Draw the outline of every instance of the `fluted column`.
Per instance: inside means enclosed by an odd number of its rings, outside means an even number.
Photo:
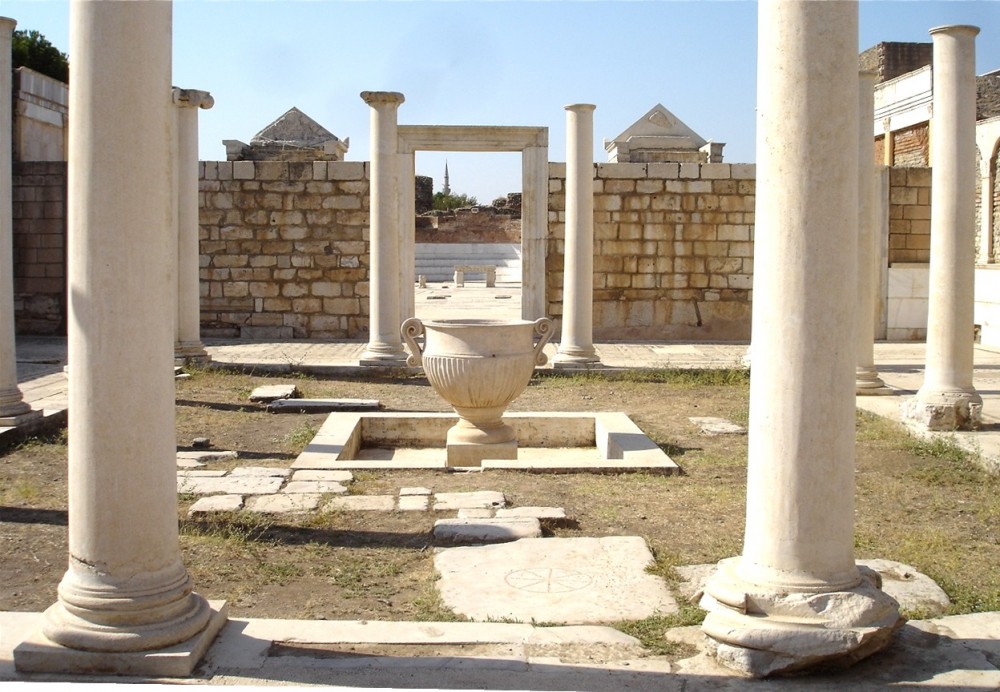
[[[722,560],[701,602],[708,611],[703,627],[719,661],[756,677],[797,670],[835,660],[854,661],[885,646],[900,621],[896,603],[877,588],[877,574],[856,568],[853,553],[856,299],[858,158],[858,8],[855,2],[763,0],[758,4],[757,190],[754,289],[746,524],[742,557]]]
[[[200,338],[200,248],[198,152],[198,109],[210,109],[214,104],[214,98],[206,91],[174,88],[172,92],[176,118],[176,182],[177,186],[178,298],[177,331],[174,349],[176,361],[205,363],[210,359]]]
[[[12,103],[12,34],[16,26],[16,20],[0,16],[0,426],[14,426],[41,415],[41,411],[33,411],[28,403],[24,401],[17,382],[14,309],[12,187]]]
[[[932,430],[976,429],[981,421],[982,398],[973,387],[975,226],[975,135],[976,113],[975,38],[980,29],[972,26],[947,26],[930,30],[933,41],[933,98],[930,131],[932,146],[931,239],[928,318],[924,382],[916,396],[904,405],[904,418],[917,425]]]
[[[567,122],[566,212],[563,293],[563,309],[560,345],[553,361],[554,367],[577,367],[600,362],[593,345],[593,247],[594,243],[593,182],[593,113],[596,107],[591,104],[566,105]]]
[[[58,601],[44,613],[43,638],[26,642],[15,651],[15,664],[22,670],[156,674],[179,669],[156,652],[175,646],[174,665],[185,659],[191,669],[221,623],[194,588],[180,557],[177,515],[173,360],[176,254],[173,238],[176,202],[172,194],[173,107],[171,103],[171,2],[95,2],[76,0],[70,4],[71,45],[75,46],[73,87],[70,91],[70,139],[68,181],[68,320],[70,436],[68,518],[69,567],[58,588]]]
[[[880,378],[874,363],[876,272],[876,232],[874,118],[874,91],[877,75],[871,72],[859,72],[859,143],[857,246],[858,277],[857,282],[857,359],[855,389],[857,395],[884,395],[893,393]]]
[[[370,107],[371,145],[370,256],[369,279],[370,296],[369,323],[369,344],[360,359],[360,365],[404,365],[406,357],[400,333],[401,319],[400,293],[401,271],[399,239],[400,163],[398,154],[397,115],[398,108],[405,96],[397,92],[376,92],[364,91],[360,96]]]

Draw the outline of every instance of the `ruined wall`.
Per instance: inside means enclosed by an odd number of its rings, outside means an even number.
[[[521,243],[521,219],[506,213],[498,213],[496,209],[489,207],[476,207],[472,208],[433,212],[417,218],[416,243]]]
[[[594,339],[648,339],[723,340],[749,339],[750,328],[755,187],[755,166],[751,164],[628,163],[595,165]],[[548,314],[561,316],[565,225],[565,164],[550,164],[549,235],[546,263]]]
[[[276,338],[366,338],[368,329],[369,207],[369,165],[362,162],[294,162],[234,161],[200,163],[202,334],[207,337]]]
[[[15,328],[19,334],[65,334],[66,181],[67,165],[63,161],[15,162],[12,169],[14,290]]]
[[[890,186],[889,199],[889,263],[925,263],[930,261],[931,168],[891,168],[889,175]]]
[[[929,163],[929,126],[926,122],[893,133],[893,166],[900,167],[926,167]]]

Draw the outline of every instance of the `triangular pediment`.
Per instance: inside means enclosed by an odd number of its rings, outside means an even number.
[[[321,147],[324,143],[338,138],[294,106],[260,131],[251,140],[251,146],[282,145],[290,145],[298,147],[315,148]]]
[[[687,144],[686,148],[697,149],[705,144],[705,140],[661,104],[657,104],[618,136],[614,138],[613,142],[624,142],[637,139],[644,140],[648,138],[660,138],[673,141],[679,144],[683,142]]]

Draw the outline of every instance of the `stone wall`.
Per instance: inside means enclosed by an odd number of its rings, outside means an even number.
[[[629,163],[625,164],[597,164],[595,176],[594,309],[594,339],[648,339],[721,340],[749,339],[750,331],[755,185],[754,164]],[[549,238],[546,258],[548,314],[561,316],[565,225],[565,164],[550,164]]]
[[[889,264],[902,263],[929,263],[930,250],[931,168],[891,168],[889,175],[890,184],[889,199],[889,233],[888,258]]]
[[[66,212],[66,163],[60,161],[22,162],[14,161],[12,170],[14,291],[15,323],[18,333],[43,334],[65,334],[65,304]]]
[[[67,148],[68,112],[68,87],[65,83],[25,67],[20,67],[13,71],[13,125],[12,140],[13,156],[15,161],[65,161]]]
[[[209,337],[274,338],[366,338],[368,329],[369,205],[369,165],[363,162],[296,162],[234,161],[200,163],[202,335]]]
[[[912,127],[897,131],[893,133],[893,167],[926,167],[929,163],[929,127],[926,122]]]

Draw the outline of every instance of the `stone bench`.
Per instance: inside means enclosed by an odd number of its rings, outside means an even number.
[[[496,265],[456,265],[454,271],[454,282],[457,287],[464,287],[465,273],[485,273],[486,287],[495,287],[496,279]]]

